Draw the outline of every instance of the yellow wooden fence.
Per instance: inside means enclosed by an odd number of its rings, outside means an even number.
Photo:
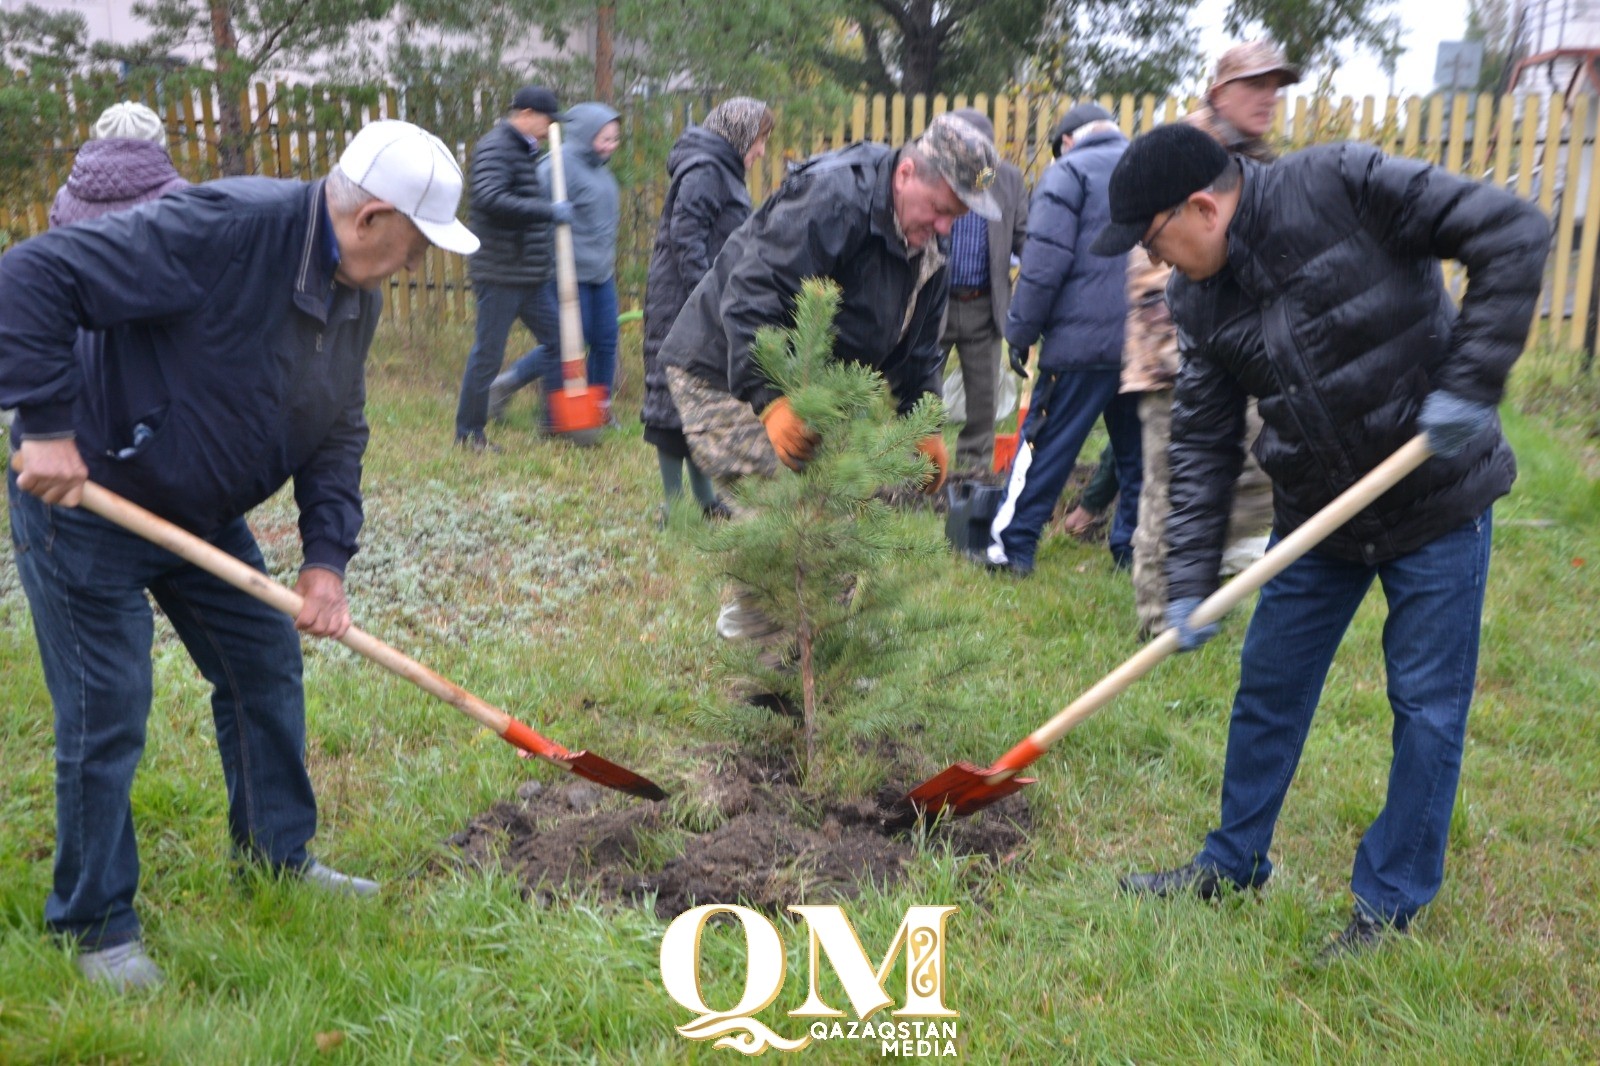
[[[1545,293],[1530,341],[1579,348],[1596,298],[1596,253],[1600,246],[1600,183],[1589,180],[1595,168],[1594,101],[1457,95],[1453,97],[1294,99],[1280,107],[1271,136],[1284,151],[1331,140],[1357,139],[1510,188],[1535,200],[1556,224]],[[307,178],[326,172],[356,129],[372,119],[402,116],[439,132],[466,158],[474,139],[497,118],[497,104],[484,94],[446,101],[419,90],[359,91],[319,85],[262,85],[254,85],[241,102],[250,130],[244,161],[250,173]],[[947,110],[972,107],[991,117],[1001,155],[1020,166],[1031,186],[1051,160],[1047,133],[1075,99],[1000,92],[971,96],[856,96],[848,105],[808,120],[796,116],[818,110],[774,102],[780,121],[766,157],[748,177],[757,202],[781,181],[786,165],[822,150],[863,139],[899,143],[918,135],[932,117]],[[632,106],[625,118],[625,148],[613,163],[626,188],[619,242],[619,274],[624,306],[637,306],[665,186],[664,154],[700,102],[665,98]],[[185,176],[200,181],[220,174],[218,109],[213,90],[160,91],[153,87],[123,94],[152,104],[166,118],[173,161]],[[387,304],[391,317],[461,319],[472,313],[464,260],[433,250],[418,271],[393,282]],[[65,178],[76,146],[88,137],[93,116],[83,103],[88,94],[65,91],[73,115],[64,132],[39,148],[41,189],[52,189]],[[1100,99],[1130,136],[1182,116],[1196,101],[1133,95]],[[0,208],[0,223],[16,241],[45,228],[47,200]]]

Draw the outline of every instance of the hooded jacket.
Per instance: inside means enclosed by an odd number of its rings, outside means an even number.
[[[948,269],[937,247],[912,256],[897,228],[891,182],[901,152],[888,146],[862,142],[815,157],[793,170],[782,184],[728,240],[709,272],[700,280],[662,345],[659,358],[748,403],[758,414],[780,395],[756,366],[751,347],[760,326],[788,327],[803,280],[829,276],[839,284],[843,294],[835,322],[835,357],[881,371],[904,415],[925,395],[938,395],[943,358],[937,340],[948,297]],[[927,277],[921,276],[925,255],[939,255]]]
[[[49,212],[50,227],[73,224],[150,201],[170,191],[186,187],[189,183],[177,173],[165,145],[141,139],[112,138],[88,141],[79,148],[68,179],[58,192]]]
[[[561,128],[566,199],[573,205],[572,236],[577,282],[597,286],[615,277],[616,246],[619,221],[619,191],[617,181],[593,145],[593,141],[606,124],[619,118],[618,112],[601,103],[582,103],[569,108]],[[540,180],[546,189],[554,190],[552,163],[548,155],[539,164]]]
[[[1227,235],[1227,262],[1219,274],[1199,283],[1175,274],[1168,291],[1182,355],[1173,408],[1168,573],[1171,598],[1203,596],[1215,589],[1232,485],[1240,470],[1246,398],[1257,397],[1263,426],[1253,452],[1274,484],[1274,531],[1287,535],[1416,434],[1421,402],[1436,389],[1484,404],[1499,403],[1509,369],[1521,352],[1540,290],[1550,228],[1537,208],[1502,189],[1458,177],[1419,161],[1387,157],[1371,146],[1350,143],[1314,147],[1266,166],[1242,159],[1243,183]],[[1513,484],[1516,463],[1497,422],[1452,458],[1433,457],[1323,542],[1318,551],[1371,566],[1402,556],[1475,518]],[[1443,285],[1440,259],[1456,259],[1467,269],[1469,282],[1458,313]]]
[[[698,125],[685,130],[669,154],[667,165],[669,183],[651,254],[644,305],[643,349],[646,390],[641,421],[649,428],[681,430],[681,421],[669,394],[664,370],[656,355],[693,289],[706,274],[732,232],[750,216],[751,204],[745,181],[745,162],[731,141]]]
[[[1040,347],[1038,365],[1041,371],[1116,369],[1121,367],[1127,305],[1125,260],[1091,255],[1089,245],[1110,220],[1108,185],[1111,174],[1129,141],[1115,128],[1085,135],[1044,173],[1031,201],[1019,275],[1013,291],[1004,333],[1012,348]]]
[[[553,275],[553,256],[550,196],[539,175],[539,161],[545,153],[543,145],[536,147],[507,121],[502,121],[477,141],[472,154],[469,173],[469,227],[480,240],[480,250],[469,258],[469,274],[475,283],[529,287],[545,284]]]

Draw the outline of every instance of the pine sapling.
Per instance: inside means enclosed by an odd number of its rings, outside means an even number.
[[[790,651],[797,661],[803,706],[805,764],[809,775],[816,751],[819,709],[827,694],[818,692],[818,640],[865,606],[874,592],[870,578],[907,554],[924,555],[938,549],[918,524],[906,522],[880,498],[898,488],[923,484],[932,474],[930,462],[915,449],[918,442],[940,430],[944,411],[935,397],[924,397],[909,413],[898,415],[882,375],[856,363],[833,359],[833,322],[841,299],[837,284],[825,279],[809,279],[798,296],[791,329],[764,328],[757,334],[753,355],[758,366],[820,440],[812,458],[798,474],[782,469],[775,478],[746,478],[733,492],[738,519],[706,533],[708,549],[721,553],[725,575],[743,586],[756,605],[795,639]]]

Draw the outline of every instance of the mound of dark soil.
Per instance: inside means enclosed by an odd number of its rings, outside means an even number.
[[[631,801],[581,780],[546,788],[533,781],[521,786],[517,801],[497,804],[449,840],[470,862],[501,865],[515,871],[533,897],[549,900],[562,888],[596,891],[605,898],[635,900],[655,894],[657,915],[668,919],[699,903],[742,903],[774,912],[794,903],[855,896],[863,884],[892,885],[921,848],[944,849],[995,864],[1013,862],[1026,841],[1032,820],[1024,796],[1016,794],[974,816],[906,826],[899,804],[904,787],[885,787],[877,797],[837,803],[805,793],[783,766],[725,754],[718,769],[707,769],[683,787],[695,789],[693,805]]]

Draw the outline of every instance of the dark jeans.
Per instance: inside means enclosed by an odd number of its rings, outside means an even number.
[[[1389,609],[1382,636],[1392,714],[1392,758],[1385,805],[1362,839],[1355,860],[1351,884],[1359,907],[1370,916],[1403,925],[1436,895],[1442,881],[1449,825],[1458,783],[1466,722],[1475,682],[1481,614],[1490,557],[1492,511],[1409,554],[1373,567],[1311,551],[1265,585],[1245,637],[1240,682],[1229,728],[1219,826],[1209,834],[1197,861],[1216,867],[1241,884],[1263,884],[1273,868],[1268,856],[1277,817],[1293,776],[1335,651],[1375,576],[1381,583]]]
[[[588,383],[605,387],[609,392],[614,386],[619,332],[618,319],[618,298],[615,279],[599,284],[579,283],[578,291],[583,337],[588,349],[584,368]],[[519,388],[541,377],[547,392],[562,387],[562,376],[560,343],[556,342],[542,344],[516,362],[510,372]]]
[[[992,529],[991,560],[1031,570],[1038,542],[1072,471],[1084,442],[1097,419],[1104,417],[1122,491],[1109,536],[1109,551],[1119,564],[1131,560],[1131,541],[1137,522],[1137,505],[1142,476],[1142,446],[1136,394],[1119,393],[1120,369],[1041,372],[1022,432],[1027,448],[1021,448],[1008,477],[1007,492]]]
[[[237,854],[276,868],[302,868],[316,825],[316,803],[304,764],[304,711],[299,638],[289,618],[169,553],[85,511],[49,506],[17,488],[13,474],[8,485],[16,565],[28,598],[46,682],[53,702],[56,740],[57,841],[53,885],[44,910],[48,926],[93,950],[136,939],[141,929],[133,905],[140,870],[130,798],[131,784],[143,750],[152,693],[151,651],[153,624],[147,589],[168,617],[203,676],[213,685],[212,711],[227,791],[229,831]],[[213,536],[210,543],[262,571],[263,559],[243,518]]]
[[[560,352],[559,319],[554,282],[547,282],[531,287],[473,283],[477,312],[474,344],[468,357],[463,377],[456,421],[456,435],[482,434],[487,421],[490,388],[504,361],[505,346],[513,323],[520,319],[534,336],[537,345],[516,366],[536,355],[548,346],[549,350]],[[533,380],[536,374],[530,374],[522,383]]]

